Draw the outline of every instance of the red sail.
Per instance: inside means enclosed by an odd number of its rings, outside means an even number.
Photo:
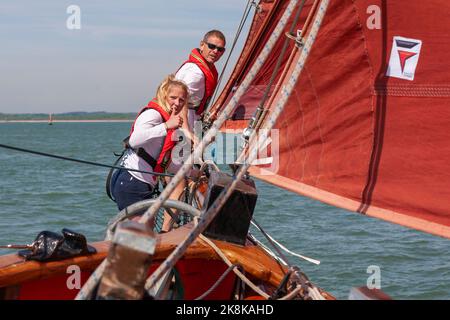
[[[279,130],[279,149],[271,154],[278,166],[260,165],[251,167],[251,173],[263,180],[336,206],[434,234],[450,238],[450,62],[448,58],[450,50],[450,2],[442,0],[418,1],[401,1],[357,0],[331,1],[321,28],[296,86],[274,128]],[[287,1],[268,1],[261,1],[261,10],[256,14],[244,50],[228,83],[213,110],[220,110],[232,96],[233,88],[243,80],[286,7]],[[224,128],[245,128],[263,96],[285,39],[284,35],[278,42],[267,60]],[[283,84],[287,80],[300,52],[291,41],[270,93],[268,109],[274,109]],[[295,30],[301,29],[313,2],[308,0]],[[297,50],[292,61],[287,58],[293,50]]]

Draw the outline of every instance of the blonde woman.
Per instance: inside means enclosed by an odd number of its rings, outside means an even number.
[[[131,129],[129,141],[129,147],[122,159],[121,165],[126,168],[142,170],[148,172],[165,172],[176,173],[179,167],[171,162],[171,152],[176,143],[175,130],[182,127],[187,115],[188,87],[181,81],[175,79],[172,74],[164,79],[157,89],[156,97],[140,111]],[[153,194],[158,181],[156,176],[149,174],[130,171],[123,169],[116,172],[113,178],[112,192],[120,211],[132,204],[142,200],[151,198]]]

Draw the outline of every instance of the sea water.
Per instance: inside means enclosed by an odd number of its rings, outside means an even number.
[[[292,251],[322,261],[318,266],[285,253],[291,264],[299,266],[312,281],[338,298],[347,299],[351,287],[376,286],[395,299],[450,299],[450,241],[406,228],[329,206],[320,202],[306,198],[256,180],[259,194],[254,218],[271,236]],[[85,234],[89,241],[103,241],[107,222],[118,213],[115,205],[105,194],[105,181],[109,169],[59,160],[0,148],[0,244],[22,244],[31,243],[40,231],[47,230],[58,232],[64,227]],[[45,123],[0,123],[0,143],[33,150],[107,164],[112,164],[115,159],[114,152],[121,152],[121,140],[129,133],[130,123],[55,123],[50,126]],[[264,237],[253,227],[252,232],[265,243]],[[0,255],[12,252],[0,248]]]

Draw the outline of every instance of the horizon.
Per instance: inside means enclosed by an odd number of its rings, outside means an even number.
[[[45,0],[40,2],[28,1],[17,3],[1,3],[0,8],[2,49],[0,53],[0,113],[9,114],[90,112],[135,113],[151,100],[159,83],[167,74],[175,72],[186,59],[192,48],[197,47],[204,34],[211,29],[220,29],[227,37],[227,52],[216,65],[220,74],[248,0],[231,0],[224,3],[213,3],[203,0],[197,0],[194,5],[181,0],[166,2],[138,0],[131,3],[111,2],[106,4],[97,0],[63,1],[56,3]],[[250,15],[223,78],[219,91],[224,86],[242,47],[251,19]]]

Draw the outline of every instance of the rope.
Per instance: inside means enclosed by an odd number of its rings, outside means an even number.
[[[314,264],[319,265],[320,261],[315,259],[304,256],[291,251],[285,247],[262,229],[259,224],[256,224],[256,222],[253,218],[251,222],[259,231],[263,232],[262,233],[274,247],[277,251],[279,253],[274,244],[275,244],[284,251],[294,256],[298,257]]]
[[[265,111],[264,105],[268,98],[274,81],[277,76],[290,41],[287,37],[284,42],[282,49],[279,55],[275,66],[273,70],[269,81],[265,89],[263,97],[257,107],[252,117],[249,121],[247,128],[243,132],[243,136],[247,138],[251,135],[252,129],[256,128],[258,124],[260,119],[263,115]],[[302,0],[302,2],[297,10],[295,17],[290,27],[289,33],[292,33],[298,21],[306,0]]]
[[[285,39],[281,52],[277,60],[277,62],[265,91],[260,106],[263,106],[267,99],[274,80],[281,66],[281,63],[287,49],[289,43],[289,39]],[[293,33],[293,31],[298,21],[306,0],[302,0],[302,1],[297,11],[294,19],[292,23],[290,28],[289,33]]]
[[[248,0],[247,4],[242,17],[240,23],[236,32],[232,46],[228,55],[225,63],[221,73],[219,77],[215,92],[213,97],[210,102],[214,102],[216,98],[217,94],[219,88],[226,68],[231,57],[232,52],[233,52],[238,39],[239,39],[241,32],[245,23],[246,22],[251,9],[251,5],[254,4],[254,0]],[[213,105],[213,103],[210,104]]]
[[[259,149],[258,146],[264,144],[268,137],[268,134],[273,127],[277,119],[283,110],[286,103],[303,68],[312,46],[315,40],[325,13],[329,0],[322,0],[321,4],[310,32],[304,45],[301,49],[301,54],[297,62],[289,80],[285,86],[281,89],[281,97],[278,102],[266,123],[266,127],[261,130],[262,134],[258,138],[255,130],[251,135],[249,145],[251,146],[255,146],[255,140],[257,140],[257,147],[250,148],[251,153],[250,154],[247,161],[244,161],[239,171],[246,171],[252,162],[257,158],[257,154]],[[241,154],[238,160],[242,158],[244,154]],[[240,176],[244,174],[243,172]]]
[[[107,234],[105,240],[112,240],[117,224],[124,220],[139,214],[153,202],[156,201],[153,199],[146,199],[133,204],[122,210],[108,223]],[[83,300],[90,299],[93,291],[98,284],[105,269],[107,260],[105,259],[97,268],[77,295],[76,300]],[[182,202],[174,200],[167,200],[164,205],[167,207],[171,207],[188,213],[197,217],[201,215],[200,211]]]
[[[156,176],[162,176],[173,177],[173,174],[161,173],[152,172],[135,169],[128,168],[121,166],[113,166],[94,162],[83,160],[51,154],[27,149],[20,148],[4,144],[0,144],[0,147],[3,148],[22,152],[29,153],[52,158],[69,161],[101,167],[117,169],[122,169],[130,171],[148,174]]]
[[[313,300],[325,300],[325,298],[320,292],[317,287],[313,286],[314,287],[308,287],[308,293]]]
[[[200,174],[204,175],[189,184],[188,192],[187,203],[195,207],[193,201],[196,201],[196,208],[200,208],[201,210],[201,205],[198,201],[198,197],[196,197],[196,193],[198,185],[207,178],[205,174],[207,168],[209,167],[217,172],[221,171],[219,167],[212,161],[211,160],[207,160],[202,163],[202,164],[199,170]]]
[[[92,293],[95,289],[99,283],[105,269],[107,265],[107,259],[104,259],[103,261],[96,269],[91,275],[87,281],[80,290],[76,297],[75,296],[75,300],[87,300],[91,299],[92,295]]]
[[[246,90],[268,56],[281,33],[298,0],[291,0],[276,28],[251,69],[233,97],[218,119],[214,122],[211,128],[206,134],[185,163],[179,170],[158,198],[156,203],[145,213],[139,222],[145,223],[149,216],[158,211],[164,201],[172,192],[184,176],[191,165],[193,159],[199,158],[201,152],[217,133],[224,122],[228,117],[236,106],[240,98]],[[211,208],[204,214],[201,222],[191,232],[184,242],[177,247],[167,259],[150,277],[146,285],[147,288],[153,286],[156,281],[180,259],[186,249],[206,227],[214,217],[223,205],[224,201],[220,202],[216,200]],[[235,188],[237,182],[232,186]]]
[[[222,259],[229,267],[229,269],[232,269],[237,276],[243,281],[253,290],[260,295],[266,299],[270,299],[269,295],[263,291],[247,278],[243,273],[236,269],[230,267],[234,266],[222,251],[209,239],[202,235],[199,237],[214,249],[214,250]],[[308,287],[308,295],[311,290],[310,297],[315,300],[322,300],[324,299],[317,289],[313,284],[309,283],[313,288]],[[292,299],[301,291],[302,287],[297,287],[292,292],[282,297],[278,300],[288,300]]]
[[[253,290],[258,294],[265,298],[265,299],[269,299],[270,297],[268,294],[263,291],[252,282],[242,273],[238,270],[234,269],[233,270],[238,277],[243,281]],[[232,266],[232,264],[222,251],[210,240],[201,234],[199,237],[214,249],[215,251],[222,259],[228,266]]]
[[[87,281],[81,289],[75,298],[75,300],[87,300],[91,298],[92,294],[99,283],[106,268],[108,264],[108,260],[104,259],[103,261],[96,269],[91,275]]]
[[[126,219],[130,219],[143,213],[155,200],[153,199],[147,199],[134,203],[127,207],[122,210],[113,218],[109,222],[107,227],[105,240],[112,240],[117,224]],[[169,199],[164,204],[165,209],[172,208],[180,211],[184,213],[187,213],[193,216],[200,216],[201,212],[195,208],[183,202]]]
[[[259,225],[256,221],[257,220],[252,219],[251,223],[262,233],[277,252],[279,255],[281,259],[286,265],[290,267],[291,265],[283,254],[279,249],[274,243],[272,239]]]
[[[295,296],[299,294],[302,289],[301,286],[296,287],[293,291],[292,291],[283,297],[282,297],[277,300],[291,300],[296,297]]]
[[[222,171],[220,169],[213,161],[209,160],[205,160],[202,165],[200,169],[199,170],[200,172],[204,172],[206,167],[209,165],[216,171],[218,172]]]
[[[263,243],[256,238],[253,234],[249,234],[250,240],[254,242],[263,249],[271,256],[275,259],[281,264],[287,267],[287,264],[269,248]]]
[[[194,299],[195,300],[201,300],[205,298],[207,296],[214,290],[217,288],[217,287],[225,278],[233,269],[240,266],[239,264],[234,264],[230,266],[227,269],[215,283],[204,293],[200,296]]]

